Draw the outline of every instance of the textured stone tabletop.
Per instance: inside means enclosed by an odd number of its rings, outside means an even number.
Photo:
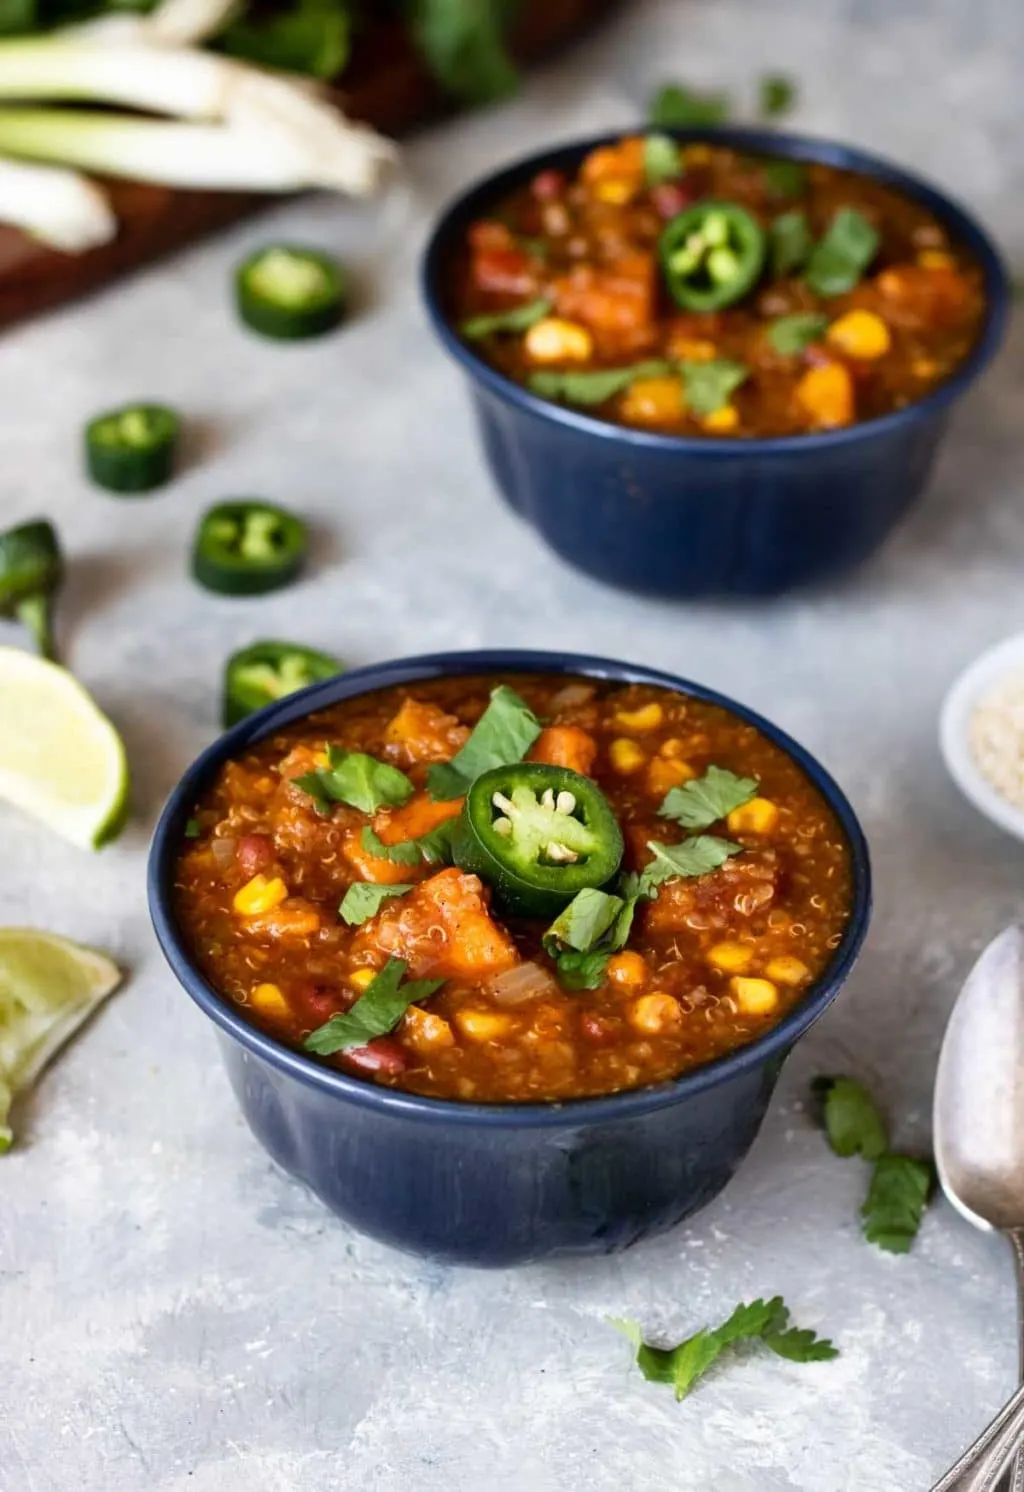
[[[10,811],[0,811],[0,921],[45,925],[107,949],[131,977],[20,1111],[21,1144],[0,1163],[0,1485],[4,1492],[615,1492],[922,1492],[1010,1393],[1017,1362],[1009,1253],[937,1204],[910,1257],[888,1257],[860,1241],[856,1214],[865,1179],[858,1163],[831,1158],[802,1105],[811,1074],[854,1069],[884,1097],[901,1143],[926,1143],[931,1080],[945,1015],[976,950],[1020,910],[1024,853],[959,800],[936,755],[936,711],[947,682],[980,648],[1024,625],[1024,343],[1018,330],[986,382],[961,409],[930,496],[876,563],[840,587],[765,607],[669,606],[618,595],[563,568],[496,500],[480,464],[458,375],[433,346],[415,295],[414,268],[430,214],[468,178],[549,138],[632,122],[650,85],[667,75],[748,90],[765,67],[795,71],[805,92],[797,124],[878,148],[935,176],[990,221],[1011,257],[1024,262],[1024,9],[1017,0],[640,0],[502,109],[425,134],[408,149],[409,188],[370,208],[321,199],[292,204],[96,298],[0,340],[3,523],[47,513],[60,523],[72,564],[62,626],[69,661],[124,731],[135,773],[135,819],[119,845],[91,859]],[[861,812],[876,858],[877,914],[864,957],[838,1004],[794,1054],[750,1162],[720,1200],[688,1225],[617,1257],[486,1274],[423,1265],[352,1234],[271,1165],[243,1127],[219,1066],[211,1028],[169,978],[150,934],[142,888],[147,840],[164,793],[217,728],[219,665],[229,651],[258,635],[294,636],[361,663],[433,648],[507,644],[620,654],[716,685],[766,712],[824,758]],[[804,1367],[755,1356],[709,1378],[686,1404],[640,1379],[607,1315],[630,1315],[671,1337],[723,1316],[740,1299],[777,1292],[843,1349],[837,1363]],[[360,280],[360,310],[344,333],[305,348],[250,340],[235,324],[228,293],[229,268],[249,246],[282,235],[338,247]],[[186,546],[199,510],[221,496],[256,493],[294,505],[316,524],[316,563],[301,585],[255,602],[219,600],[186,579]],[[79,427],[97,409],[148,395],[180,406],[199,432],[187,474],[152,501],[117,501],[88,488],[78,472]]]

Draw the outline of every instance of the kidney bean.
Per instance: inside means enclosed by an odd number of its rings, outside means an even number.
[[[387,1075],[395,1075],[404,1071],[408,1064],[406,1054],[400,1045],[390,1037],[378,1037],[363,1047],[350,1049],[343,1054],[344,1060],[359,1071],[372,1072],[380,1072]]]
[[[236,850],[236,860],[241,870],[248,878],[268,869],[275,859],[275,849],[270,839],[260,834],[251,834],[240,837]]]
[[[661,218],[668,220],[676,216],[694,201],[693,191],[681,182],[672,181],[661,183],[653,187],[650,193],[651,201]]]
[[[605,1017],[593,1012],[587,1012],[582,1015],[580,1022],[581,1032],[586,1039],[596,1045],[608,1044],[614,1040],[618,1031],[621,1027],[621,1022]]]
[[[351,1002],[331,985],[312,981],[303,981],[294,990],[292,1000],[293,1005],[302,1022],[313,1028],[327,1021],[331,1016],[345,1010]]]
[[[567,183],[564,173],[552,168],[540,171],[533,179],[530,186],[531,193],[539,201],[547,202],[559,197],[564,193]]]

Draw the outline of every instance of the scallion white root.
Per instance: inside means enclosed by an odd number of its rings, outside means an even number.
[[[101,189],[74,171],[0,158],[0,221],[13,224],[49,246],[67,253],[78,253],[103,244],[115,236],[117,229],[116,219]]]

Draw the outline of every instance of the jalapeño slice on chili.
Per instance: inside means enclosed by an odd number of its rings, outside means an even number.
[[[307,552],[307,528],[302,521],[282,508],[260,501],[227,501],[214,506],[201,519],[195,537],[192,561],[193,576],[207,589],[224,595],[252,595],[267,592],[290,583],[300,571]]]
[[[311,684],[334,676],[343,670],[341,660],[302,645],[283,641],[268,640],[257,642],[233,654],[225,664],[222,719],[226,729],[269,704]]]
[[[320,251],[287,244],[266,245],[244,260],[235,271],[236,304],[240,318],[250,328],[268,337],[285,340],[294,340],[317,336],[334,328],[343,317],[346,289],[344,271],[336,259]]]
[[[766,254],[766,235],[757,220],[741,205],[729,202],[701,202],[685,210],[670,221],[661,234],[659,251],[669,292],[679,306],[691,311],[714,311],[734,303],[749,291],[761,274]]]
[[[618,871],[624,848],[621,829],[608,801],[595,782],[570,770],[543,764],[521,762],[495,768],[478,777],[469,789],[453,838],[454,860],[462,869],[480,876],[493,890],[496,902],[506,914],[539,918],[558,914],[581,889],[605,885]]]
[[[174,411],[164,406],[152,404],[137,404],[106,412],[91,420],[85,428],[85,457],[88,474],[97,485],[120,494],[136,494],[149,491],[165,484],[172,477],[181,421]]]

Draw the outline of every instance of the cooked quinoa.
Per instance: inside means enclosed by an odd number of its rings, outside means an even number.
[[[968,743],[973,759],[984,777],[1001,797],[1017,808],[1024,809],[1024,672],[1017,672],[1006,676],[982,695],[971,714],[968,732]]]

